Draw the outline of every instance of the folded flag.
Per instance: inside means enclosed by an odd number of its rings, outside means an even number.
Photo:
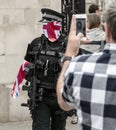
[[[11,96],[15,97],[14,98],[19,96],[20,87],[19,86],[25,77],[25,72],[24,74],[25,67],[30,63],[28,61],[24,61],[24,62],[20,67],[19,72],[18,70],[18,74],[15,81],[11,92]]]

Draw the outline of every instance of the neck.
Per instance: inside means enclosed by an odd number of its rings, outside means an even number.
[[[116,45],[116,40],[114,40],[111,38],[106,40],[108,43],[115,43]]]

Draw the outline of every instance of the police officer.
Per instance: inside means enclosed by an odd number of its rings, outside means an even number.
[[[38,97],[36,97],[36,105],[34,109],[32,111],[32,121],[33,119],[32,128],[34,130],[65,130],[67,115],[67,113],[62,110],[59,106],[57,102],[56,92],[55,85],[56,87],[56,82],[60,68],[59,64],[58,63],[58,59],[60,58],[65,47],[63,34],[62,36],[61,31],[61,29],[62,21],[64,17],[65,16],[60,13],[55,11],[47,8],[42,8],[41,11],[43,15],[41,20],[40,20],[43,24],[43,34],[39,37],[35,38],[31,43],[29,47],[29,51],[38,51],[37,60],[39,60],[37,72],[37,79],[39,80],[39,84],[38,82],[36,90],[38,95]],[[27,52],[25,56],[25,59],[30,62],[34,62],[32,61],[35,60],[33,56],[29,54],[28,49]]]

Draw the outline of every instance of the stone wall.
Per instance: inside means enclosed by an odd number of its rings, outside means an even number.
[[[26,91],[22,91],[21,89],[20,96],[17,98],[12,98],[11,95],[11,89],[12,85],[0,85],[0,122],[16,121],[32,120],[31,119],[31,117],[29,109],[26,107],[21,107],[22,102],[23,103],[26,103],[27,101],[27,93]]]

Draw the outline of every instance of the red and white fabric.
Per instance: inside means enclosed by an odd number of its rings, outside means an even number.
[[[30,63],[26,61],[24,61],[24,62],[20,67],[19,72],[18,70],[18,74],[15,81],[11,92],[11,96],[16,97],[20,96],[19,95],[20,87],[19,86],[22,82],[25,77],[25,72],[24,74],[25,67]]]
[[[59,38],[61,30],[61,22],[57,21],[53,21],[55,22],[43,22],[43,32],[45,36],[50,40],[48,41],[54,42]]]

